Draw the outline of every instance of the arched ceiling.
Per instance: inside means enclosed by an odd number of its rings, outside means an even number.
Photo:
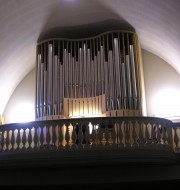
[[[86,36],[103,24],[104,29],[115,27],[116,23],[121,24],[121,26],[131,29],[134,28],[138,35],[140,40],[141,47],[159,56],[172,66],[180,73],[180,17],[180,0],[0,0],[0,114],[2,114],[9,99],[12,93],[19,83],[35,66],[36,56],[36,45],[38,41],[44,38],[59,34],[66,35],[70,35],[68,28],[69,29],[75,28],[74,32],[75,36],[82,32]],[[93,26],[94,30],[88,30],[85,29],[89,26]],[[105,28],[106,20],[108,24]]]

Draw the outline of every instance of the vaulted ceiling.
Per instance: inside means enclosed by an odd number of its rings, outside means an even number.
[[[180,73],[180,0],[0,0],[0,114],[2,114],[9,99],[14,90],[23,78],[35,67],[36,57],[36,46],[37,42],[46,38],[55,37],[76,37],[89,36],[106,30],[117,29],[122,29],[135,30],[139,37],[140,43],[142,48],[155,54],[162,58]]]

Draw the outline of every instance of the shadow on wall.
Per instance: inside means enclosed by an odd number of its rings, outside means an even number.
[[[100,34],[107,31],[116,30],[126,30],[135,32],[135,30],[129,23],[122,19],[121,20],[109,19],[111,20],[107,20],[96,23],[90,24],[80,25],[68,27],[59,27],[53,28],[42,33],[41,34],[38,39],[38,42],[40,42],[47,39],[56,38],[65,38],[76,39],[92,37],[96,35]]]
[[[114,12],[111,8],[104,5],[104,3],[101,3],[96,0],[92,0],[90,1],[76,1],[76,3],[65,1],[61,1],[61,3],[55,3],[52,7],[44,25],[41,31],[41,33],[38,39],[38,42],[43,41],[43,40],[56,37],[57,38],[84,38],[93,36],[106,31],[118,29],[118,30],[122,29],[127,30],[135,30],[121,15]]]

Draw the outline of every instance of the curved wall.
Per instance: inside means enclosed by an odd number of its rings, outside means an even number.
[[[143,50],[142,53],[144,76],[145,90],[146,98],[147,114],[148,116],[163,117],[170,119],[174,121],[175,121],[180,118],[180,76],[176,70],[163,60],[157,56],[147,51]]]
[[[21,82],[16,88],[11,97],[9,100],[3,115],[4,115],[4,117],[5,123],[24,122],[31,121],[35,119],[35,81],[36,73],[34,68]]]
[[[144,74],[145,92],[146,98],[147,116],[166,117],[170,119],[175,120],[180,118],[180,111],[177,109],[180,107],[180,103],[178,99],[180,96],[180,75],[168,64],[156,55],[152,54],[148,51],[142,50],[142,54]],[[5,123],[19,122],[17,117],[15,115],[17,112],[15,108],[18,108],[18,105],[22,105],[24,102],[29,103],[29,109],[30,113],[34,113],[35,117],[35,107],[34,109],[35,101],[35,78],[36,74],[35,69],[30,72],[18,86],[11,97],[7,105],[4,113]],[[22,118],[29,114],[24,111],[23,115],[18,115]]]

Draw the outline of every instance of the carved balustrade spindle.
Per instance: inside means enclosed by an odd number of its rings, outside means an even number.
[[[105,124],[105,137],[106,143],[105,141],[105,146],[109,146],[111,144],[109,143],[110,137],[110,130],[108,124]]]
[[[125,146],[130,146],[130,125],[129,127],[130,123],[127,121],[125,121],[124,123],[124,127],[125,141]]]
[[[31,151],[32,149],[32,139],[33,141],[32,134],[32,127],[29,128],[28,142],[29,145],[28,150]]]
[[[77,147],[76,141],[77,141],[76,127],[76,124],[74,123],[72,123],[73,128],[72,133],[72,144],[71,148],[74,149],[78,148]]]
[[[115,147],[117,146],[117,134],[116,133],[117,129],[116,131],[117,125],[117,123],[113,123],[115,124],[113,125],[111,134],[112,138],[112,146]]]
[[[173,147],[172,142],[173,144],[172,133],[172,132],[169,125],[167,125],[167,141],[169,146]]]
[[[83,138],[82,125],[82,123],[78,123],[78,128],[79,126],[78,132],[78,136],[77,134],[78,138],[78,148],[83,148],[83,143],[82,145]]]
[[[90,148],[90,138],[89,127],[86,123],[85,133],[84,137],[85,135],[85,144],[86,142],[85,146],[86,148]]]
[[[11,141],[11,145],[12,145],[11,151],[14,151],[15,149],[15,134],[14,133],[15,129],[12,129]]]
[[[18,128],[17,131],[17,136],[16,140],[17,144],[17,148],[16,151],[20,151],[20,145],[21,141],[20,128]]]
[[[148,126],[148,122],[144,122],[145,128],[145,142],[146,140],[145,145],[149,145],[150,134],[149,133]]]
[[[23,129],[22,140],[22,149],[21,147],[22,151],[24,151],[26,150],[26,129]]]
[[[4,149],[5,139],[4,134],[5,136],[5,131],[4,128],[1,132],[1,138],[0,147],[0,151],[3,151]]]
[[[97,142],[99,147],[100,147],[104,144],[102,143],[103,139],[103,135],[102,126],[105,124],[101,125],[97,125],[100,126],[98,128],[98,132],[97,136],[98,138],[98,142]]]
[[[63,133],[62,128],[63,126],[61,122],[58,126],[58,138],[59,144],[58,148],[59,150],[63,149]]]
[[[177,127],[172,128],[174,129],[174,137],[175,149],[174,147],[175,151],[177,151],[179,150],[178,143],[179,145],[179,140],[177,132]]]
[[[10,139],[10,130],[8,128],[6,135],[7,133],[6,138],[6,151],[9,151]]]
[[[166,126],[162,126],[162,136],[163,144],[166,145],[167,143],[167,137]]]
[[[52,137],[53,149],[56,150],[57,149],[56,145],[57,137],[56,130],[56,126],[54,124],[52,127]]]
[[[161,128],[160,124],[157,124],[157,144],[161,144]]]
[[[51,138],[50,133],[50,126],[48,124],[46,127],[47,132],[46,135],[47,149],[50,149],[50,142]]]
[[[153,123],[151,123],[151,135],[152,141],[152,145],[156,144],[156,133],[155,128],[156,130],[156,125]]]
[[[143,134],[143,128],[142,130],[143,126],[143,123],[140,121],[138,121],[139,127],[139,146],[145,145],[142,143],[144,143]]]
[[[65,138],[66,144],[65,146],[68,150],[70,147],[70,136],[69,123],[67,124],[68,123],[65,124],[66,128]]]
[[[95,147],[96,145],[96,134],[97,136],[95,126],[96,125],[92,124],[92,131],[91,135],[92,143],[91,147]]]
[[[35,126],[34,129],[34,139],[33,137],[34,143],[34,151],[37,151],[39,148],[38,143],[39,145],[39,141],[38,130],[38,126]]]
[[[134,121],[132,121],[132,128],[133,126],[132,131],[132,136],[133,142],[132,146],[137,146],[137,139],[136,126],[136,122]]]
[[[118,130],[119,144],[120,148],[122,146],[124,146],[123,139],[124,135],[122,129],[122,125],[124,125],[123,122],[119,122]]]
[[[42,126],[39,128],[41,129],[40,136],[40,140],[39,138],[40,142],[40,149],[43,150],[44,150],[44,135],[43,131],[44,127]]]

